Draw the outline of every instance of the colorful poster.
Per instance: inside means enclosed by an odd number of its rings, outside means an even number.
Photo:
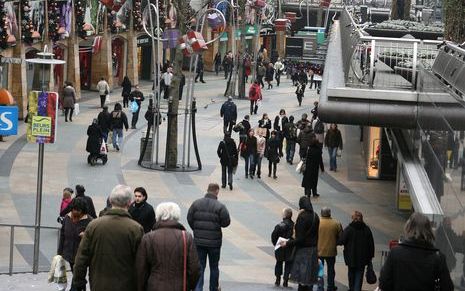
[[[56,138],[57,117],[58,101],[58,94],[55,92],[51,92],[31,91],[29,95],[28,104],[29,108],[28,113],[27,140],[31,143],[54,143]]]
[[[60,28],[64,28],[65,32],[63,33],[62,37],[69,37],[69,35],[71,31],[71,27],[72,7],[72,0],[69,0],[65,2],[58,2],[59,13],[60,17],[60,22],[59,26]]]

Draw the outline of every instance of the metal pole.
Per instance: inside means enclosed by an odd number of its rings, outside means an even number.
[[[33,274],[38,274],[39,254],[40,233],[41,219],[42,193],[43,175],[44,146],[44,144],[40,142],[39,147],[38,165],[37,178],[37,186],[36,203],[35,226],[34,244],[33,263]]]
[[[14,237],[14,226],[11,226],[10,229],[10,249],[9,266],[9,275],[11,276],[13,273],[13,255]]]
[[[310,23],[309,25],[310,21],[309,8],[309,2],[310,1],[306,0],[306,10],[307,22],[307,26],[310,26]]]

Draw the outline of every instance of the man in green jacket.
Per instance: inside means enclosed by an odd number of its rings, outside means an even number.
[[[144,233],[142,226],[133,220],[131,218],[127,210],[131,203],[133,195],[130,187],[123,185],[117,185],[112,191],[109,199],[112,206],[103,216],[91,222],[87,227],[85,231],[76,256],[75,261],[72,286],[77,290],[85,290],[87,268],[89,268],[89,276],[90,286],[92,291],[135,291],[137,286],[135,276],[135,259],[138,247]]]

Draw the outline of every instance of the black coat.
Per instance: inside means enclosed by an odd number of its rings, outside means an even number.
[[[130,101],[136,101],[139,107],[139,111],[140,110],[141,102],[145,100],[145,98],[140,90],[136,89],[130,93],[130,98],[129,96]]]
[[[325,138],[325,142],[324,142],[326,147],[334,148],[334,147],[338,148],[343,149],[343,145],[341,133],[338,129],[334,130],[333,129],[329,129],[326,134]]]
[[[314,212],[309,198],[304,197],[308,199],[300,199],[299,204],[300,211],[295,224],[295,239],[288,240],[287,247],[291,247],[295,246],[296,248],[317,247],[318,240],[319,226],[320,221],[318,215]]]
[[[111,114],[107,111],[104,111],[100,112],[97,119],[98,119],[98,124],[101,128],[103,132],[107,132],[110,130],[112,121]]]
[[[92,219],[92,218],[85,214],[77,223],[73,223],[69,214],[64,217],[60,234],[60,239],[58,253],[60,255],[68,262],[73,263],[81,240],[80,233],[85,231],[86,228]]]
[[[247,136],[247,138],[245,142],[246,146],[246,150],[244,154],[247,158],[250,155],[256,155],[257,153],[257,139],[255,136],[249,137],[251,136]]]
[[[88,127],[87,133],[88,137],[86,147],[86,151],[92,154],[99,154],[100,152],[100,148],[102,143],[102,139],[103,133],[101,127],[97,124],[93,124]]]
[[[270,162],[279,162],[279,159],[282,154],[280,146],[281,142],[280,141],[277,137],[271,137],[271,138],[267,140],[266,145],[265,153],[267,158]]]
[[[83,194],[76,194],[76,196],[73,200],[76,198],[80,197],[84,200],[86,204],[87,214],[91,216],[93,218],[97,218],[96,214],[95,209],[92,198]],[[66,215],[71,211],[72,203],[72,201],[65,209],[60,212],[60,216],[62,216],[62,217]]]
[[[150,232],[153,228],[155,224],[155,213],[153,208],[150,204],[145,201],[144,202],[137,204],[135,202],[131,204],[131,205],[128,210],[128,211],[132,218],[140,224],[144,229],[144,233]]]
[[[194,235],[194,241],[197,245],[195,246],[218,248],[222,245],[222,228],[229,226],[230,222],[230,218],[229,213],[225,205],[218,201],[215,195],[208,193],[204,197],[193,202],[190,208],[189,207],[187,218],[189,225],[193,231]]]
[[[290,219],[283,219],[283,221],[276,225],[271,235],[271,241],[273,245],[276,245],[278,238],[280,237],[288,239],[292,238],[293,233],[294,229],[294,222]],[[286,247],[284,248],[280,248],[277,250],[275,250],[275,257],[277,261],[292,261],[292,247]]]
[[[238,154],[237,148],[235,142],[232,138],[225,138],[224,140],[220,142],[217,150],[217,154],[220,159],[221,166],[222,165],[232,167],[237,166]]]
[[[122,85],[121,83],[122,89],[122,96],[127,97],[129,97],[130,93],[131,93],[132,85],[130,81],[128,80],[123,80]]]
[[[275,71],[273,67],[268,67],[266,68],[265,79],[267,81],[272,81],[273,79],[274,73]]]
[[[392,249],[389,254],[380,273],[379,286],[383,291],[396,291],[413,290],[432,291],[436,290],[434,280],[440,278],[440,291],[450,291],[455,290],[446,263],[445,256],[430,244],[423,242],[406,240]]]
[[[324,169],[324,166],[322,158],[322,151],[320,147],[315,145],[309,147],[306,154],[306,158],[305,162],[306,164],[306,168],[303,177],[301,186],[305,188],[313,188],[317,186],[319,175],[319,168],[323,173]]]
[[[220,116],[223,117],[224,121],[231,122],[231,121],[235,122],[237,118],[237,108],[236,103],[235,105],[233,101],[229,101],[229,100],[224,103],[223,104],[220,110]]]
[[[258,122],[258,127],[261,128],[265,128],[267,129],[265,138],[268,139],[270,135],[271,124],[271,120],[267,119],[266,122],[264,119],[260,119]]]
[[[247,135],[248,131],[250,130],[251,126],[249,121],[245,119],[244,118],[241,122],[243,126],[243,129],[239,131],[239,135],[243,135],[241,136]]]
[[[273,125],[273,129],[277,131],[284,131],[285,124],[289,122],[287,116],[283,116],[281,124],[282,124],[282,128],[279,127],[279,119],[280,115],[276,116]]]
[[[342,242],[344,246],[344,258],[345,264],[349,267],[360,268],[364,267],[371,261],[374,256],[374,242],[371,230],[364,222],[354,221],[344,229],[342,237]]]
[[[305,158],[306,153],[312,139],[315,139],[316,137],[313,131],[310,127],[305,127],[305,129],[300,131],[297,138],[297,142],[299,145],[299,155],[300,155]]]
[[[111,127],[112,130],[116,128],[117,129],[123,129],[123,125],[126,130],[127,130],[129,126],[126,114],[122,111],[118,110],[114,110],[111,114],[112,118],[112,122]]]

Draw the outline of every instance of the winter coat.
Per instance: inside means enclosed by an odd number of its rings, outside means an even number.
[[[259,66],[257,70],[257,77],[263,77],[266,73],[266,68],[263,66]]]
[[[121,83],[122,89],[122,96],[127,97],[125,96],[129,97],[130,93],[131,93],[132,85],[130,81],[128,80],[123,80],[122,85]]]
[[[380,273],[379,282],[379,287],[384,291],[396,291],[413,290],[432,291],[436,290],[434,280],[439,279],[440,291],[452,291],[454,288],[446,262],[445,256],[441,253],[433,245],[421,241],[407,240],[402,242],[391,250]]]
[[[221,165],[226,166],[232,167],[237,166],[238,158],[238,153],[237,148],[235,142],[232,138],[225,138],[224,140],[220,142],[217,150],[217,154],[220,159],[220,161]]]
[[[265,79],[266,81],[270,81],[271,82],[273,80],[274,74],[275,71],[273,67],[268,67],[266,68]]]
[[[290,122],[289,121],[287,117],[288,116],[283,116],[282,119],[281,123],[281,127],[280,128],[279,123],[280,115],[277,115],[274,120],[273,127],[274,130],[279,131],[283,131],[286,123]]]
[[[297,140],[297,128],[295,124],[290,122],[288,122],[283,126],[283,130],[284,136],[286,139],[286,143],[293,142],[295,143]],[[292,131],[293,133],[293,134],[291,133]]]
[[[355,268],[363,268],[371,261],[374,256],[374,242],[371,230],[364,222],[357,221],[353,221],[345,228],[342,237],[342,242],[344,246],[344,259],[345,263],[348,267]]]
[[[87,214],[91,216],[93,218],[97,218],[96,214],[95,209],[92,198],[83,194],[79,194],[79,192],[73,200],[79,197],[80,197],[85,201],[87,210]],[[72,201],[65,209],[60,212],[60,216],[64,217],[66,215],[71,211]]]
[[[266,133],[265,138],[268,139],[270,137],[271,121],[270,119],[265,119],[267,120],[261,119],[258,122],[258,127],[261,128],[266,128]]]
[[[342,149],[343,147],[343,145],[341,133],[338,129],[334,130],[330,128],[326,133],[325,140],[325,146],[331,148],[338,148]]]
[[[183,225],[176,221],[161,221],[156,224],[154,231],[148,233],[143,237],[137,253],[136,264],[138,291],[183,291],[184,260],[184,243],[182,233],[185,229]],[[186,231],[186,239],[187,261],[186,265],[187,281],[187,286],[186,290],[194,290],[200,275],[200,267],[196,247],[193,241],[192,235]]]
[[[324,169],[324,166],[322,158],[322,151],[320,147],[315,145],[308,147],[306,154],[305,162],[306,164],[306,168],[303,177],[301,186],[305,188],[309,188],[310,189],[315,188],[318,182],[319,174],[319,168],[323,173]]]
[[[294,222],[290,219],[285,218],[283,221],[276,225],[271,235],[271,241],[274,247],[277,242],[279,237],[288,239],[292,238],[293,233],[294,229]],[[275,255],[276,261],[292,261],[292,252],[293,248],[286,247],[284,248],[280,248],[277,250],[275,250]]]
[[[247,134],[249,130],[250,130],[251,126],[249,121],[245,119],[244,118],[241,122],[243,126],[243,129],[239,131],[239,135],[242,136],[248,135]]]
[[[251,155],[256,155],[257,153],[257,138],[254,136],[251,137],[249,136],[248,135],[245,142],[246,146],[245,156],[247,157]]]
[[[263,158],[264,154],[265,154],[266,146],[266,139],[263,137],[257,136],[257,154],[258,156]]]
[[[111,129],[123,129],[123,125],[126,130],[127,130],[129,126],[126,114],[122,111],[116,110],[118,111],[112,111],[111,113],[112,121],[111,125]]]
[[[233,121],[235,122],[237,118],[237,107],[235,103],[234,105],[234,102],[229,100],[224,103],[223,104],[220,110],[220,116],[225,120],[223,121],[229,122]]]
[[[310,121],[307,119],[299,119],[301,120],[297,121],[296,126],[299,128],[297,129],[304,130],[307,124],[310,124]]]
[[[280,157],[282,154],[280,147],[281,142],[280,141],[277,137],[271,137],[266,143],[266,147],[265,154],[268,160],[268,161],[273,162],[279,163]]]
[[[140,111],[141,101],[142,103],[145,99],[142,92],[140,90],[136,89],[135,90],[131,92],[129,97],[130,101],[136,101],[136,102],[138,105]]]
[[[87,132],[88,137],[86,147],[86,151],[92,154],[98,154],[100,153],[100,149],[102,142],[102,138],[103,134],[101,129],[99,125],[97,124],[93,124],[88,127]]]
[[[305,129],[300,131],[297,138],[297,143],[298,143],[300,147],[299,150],[299,154],[303,157],[305,157],[307,150],[312,139],[316,138],[311,127],[305,127]]]
[[[294,231],[295,238],[288,241],[286,245],[288,247],[304,248],[311,247],[317,247],[318,239],[318,235],[319,225],[320,221],[318,215],[314,212],[309,198],[307,199],[301,199],[299,202],[299,206],[300,210],[295,224]]]
[[[105,92],[106,91],[110,92],[110,88],[108,84],[105,80],[100,80],[97,84],[96,88],[97,88],[98,91],[100,96],[102,96],[106,95]]]
[[[107,111],[103,111],[101,112],[100,112],[97,119],[98,119],[98,124],[101,128],[102,132],[107,132],[109,131],[111,127],[112,119],[111,114]]]
[[[76,254],[81,240],[80,233],[85,231],[87,225],[91,222],[92,218],[87,215],[83,215],[78,222],[74,223],[71,218],[71,213],[68,213],[64,218],[62,223],[62,227],[60,233],[60,238],[58,252],[59,255],[63,256],[64,259],[70,263],[74,263]]]
[[[330,217],[320,217],[319,233],[318,248],[318,253],[319,257],[335,257],[337,254],[337,245],[339,236],[342,235],[342,226],[340,222]]]
[[[155,224],[155,213],[153,208],[150,204],[145,201],[140,203],[135,203],[137,202],[132,203],[128,210],[128,211],[132,218],[140,224],[143,228],[145,233],[150,232],[153,228]]]
[[[208,193],[204,197],[194,201],[188,211],[187,219],[190,226],[194,233],[194,239],[196,246],[218,248],[222,246],[222,232],[221,228],[224,228],[230,225],[230,218],[229,213],[225,205],[218,201],[216,195]]]
[[[74,109],[74,106],[76,102],[76,94],[75,89],[71,86],[66,86],[63,90],[63,108],[67,108]]]
[[[249,100],[255,101],[262,100],[262,97],[261,88],[259,84],[253,83],[250,88],[249,91]]]
[[[136,253],[144,232],[142,227],[130,217],[129,213],[122,209],[113,208],[108,210],[102,217],[94,220],[88,225],[78,250],[75,261],[73,277],[73,285],[77,287],[83,287],[86,283],[86,278],[87,268],[89,268],[89,276],[90,290],[95,291],[106,291],[110,289],[113,291],[135,291],[137,286],[135,265]]]

